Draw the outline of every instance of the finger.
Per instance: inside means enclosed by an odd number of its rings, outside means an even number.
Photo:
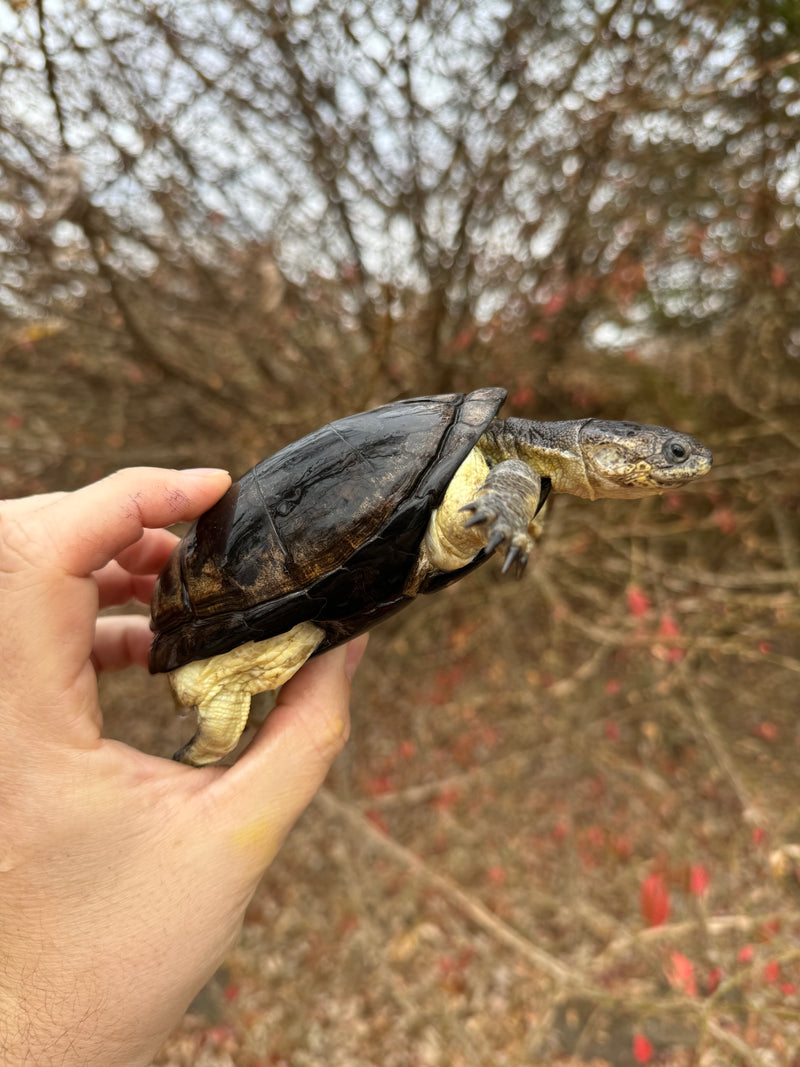
[[[54,729],[60,729],[63,695],[79,684],[81,705],[87,709],[96,704],[95,671],[86,669],[93,648],[99,596],[97,583],[89,578],[141,537],[145,527],[158,527],[197,516],[217,500],[231,480],[224,471],[188,472],[144,468],[123,470],[95,484],[66,495],[24,514],[5,516],[0,527],[0,584],[7,625],[0,627],[0,661],[14,664],[18,679],[36,679],[40,728],[45,730],[45,707]],[[24,715],[27,707],[24,684],[20,680],[17,704]]]
[[[118,554],[116,561],[125,569],[134,574],[150,574],[159,572],[168,559],[179,539],[176,535],[165,529],[145,529],[140,539],[135,543]]]
[[[349,705],[351,679],[366,644],[366,639],[360,639],[349,647],[336,649],[310,661],[282,689],[276,706],[250,746],[235,765],[213,785],[219,796],[219,808],[227,814],[222,828],[239,863],[251,863],[256,877],[275,855],[289,830],[322,784],[331,764],[346,742],[350,730]]]
[[[130,573],[113,560],[94,575],[98,587],[100,608],[123,605],[132,600],[145,604],[150,604],[153,588],[157,579],[157,574],[135,575]]]
[[[12,498],[0,500],[0,514],[19,516],[36,510],[65,496],[65,492],[59,491],[45,494],[39,494],[18,498]]]
[[[147,617],[140,615],[120,615],[103,617],[97,620],[94,643],[91,657],[97,672],[120,670],[132,665],[146,666],[152,635]]]
[[[127,603],[131,598],[149,604],[155,579],[169,557],[178,539],[175,535],[166,530],[145,530],[141,538],[104,567],[93,574],[99,588],[100,608]]]
[[[222,470],[198,471],[177,471],[152,468],[129,468],[60,498],[20,517],[19,525],[24,525],[23,542],[16,541],[13,523],[3,540],[11,539],[10,549],[30,565],[49,566],[75,576],[84,577],[99,569],[139,540],[145,528],[158,528],[196,517],[218,500],[230,482],[230,476]]]

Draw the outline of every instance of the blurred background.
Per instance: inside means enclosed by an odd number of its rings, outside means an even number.
[[[800,691],[800,422],[800,5],[794,0],[406,0],[183,0],[0,2],[0,496],[73,488],[128,464],[227,466],[236,473],[327,420],[400,397],[502,384],[510,393],[503,413],[540,419],[594,416],[664,423],[695,434],[716,453],[712,474],[686,491],[640,502],[551,500],[544,536],[522,582],[502,580],[494,563],[378,629],[356,683],[351,743],[260,888],[238,947],[155,1062],[159,1065],[462,1067],[541,1064],[800,1065],[800,811],[797,807]],[[108,733],[167,756],[192,732],[173,712],[165,680],[128,672],[102,681]]]

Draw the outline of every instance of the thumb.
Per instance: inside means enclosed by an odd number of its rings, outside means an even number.
[[[349,706],[352,678],[366,647],[367,640],[365,636],[308,662],[281,690],[277,704],[245,753],[213,785],[220,808],[226,813],[225,828],[238,859],[252,862],[257,878],[275,856],[289,831],[322,784],[331,765],[346,743],[350,729]]]

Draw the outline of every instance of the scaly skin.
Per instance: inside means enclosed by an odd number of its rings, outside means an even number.
[[[607,498],[637,498],[679,487],[708,472],[712,462],[711,452],[694,438],[665,427],[594,419],[545,422],[511,418],[494,420],[477,445],[491,466],[514,457],[524,461],[541,476],[550,480],[553,491],[590,499]]]
[[[663,427],[592,419],[546,422],[510,418],[494,420],[450,484],[442,506],[433,514],[415,574],[417,587],[426,573],[459,569],[483,547],[489,554],[501,546],[505,555],[504,572],[512,566],[520,577],[539,531],[535,518],[550,490],[593,500],[603,497],[631,499],[660,493],[683,485],[710,470],[712,454],[694,438]],[[472,513],[466,522],[460,512]],[[446,546],[456,546],[449,554]]]
[[[512,418],[494,420],[451,480],[440,506],[432,513],[416,564],[404,589],[409,598],[425,588],[430,577],[470,569],[482,549],[485,556],[500,548],[505,556],[503,571],[512,569],[521,577],[538,533],[537,514],[550,491],[586,498],[636,498],[679,487],[710,470],[711,453],[693,438],[663,427],[589,419],[544,423]],[[234,747],[246,722],[251,694],[287,681],[319,644],[316,628],[304,623],[312,632],[307,653],[298,653],[298,640],[290,634],[248,644],[198,663],[189,663],[171,672],[171,683],[180,705],[194,704],[198,710],[198,732],[175,758],[198,765],[218,760]]]

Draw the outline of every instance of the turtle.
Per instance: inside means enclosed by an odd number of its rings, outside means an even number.
[[[197,732],[173,758],[198,766],[219,760],[234,749],[246,724],[252,694],[282,686],[309,657],[345,642],[406,606],[419,594],[435,592],[475,570],[499,548],[504,554],[503,570],[522,575],[540,529],[538,515],[550,492],[588,498],[635,498],[678,488],[711,469],[712,453],[694,438],[665,427],[591,418],[545,422],[496,416],[507,394],[502,387],[486,387],[474,391],[403,399],[331,422],[256,464],[198,519],[176,547],[157,579],[152,598],[150,672],[168,672],[176,704],[197,709]]]

